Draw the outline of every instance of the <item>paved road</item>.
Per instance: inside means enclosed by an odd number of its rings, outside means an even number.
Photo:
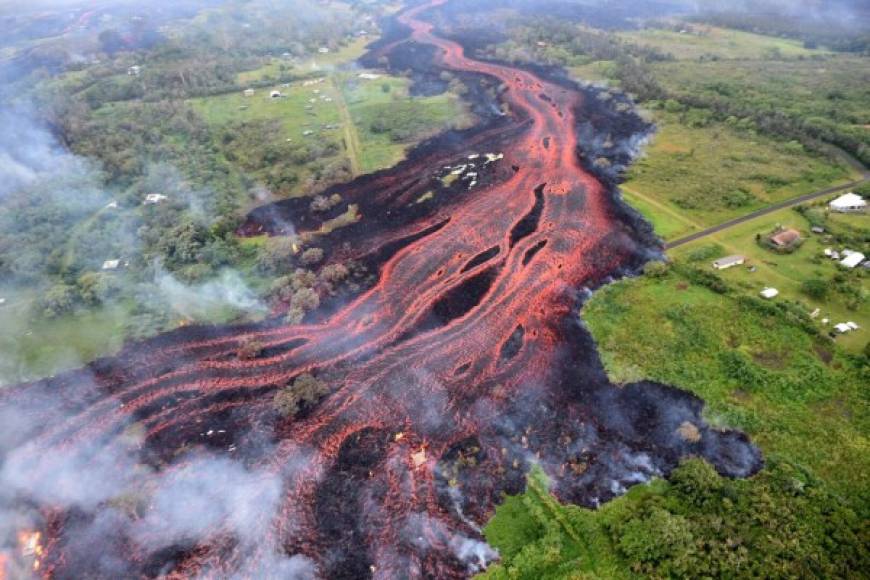
[[[665,245],[665,249],[671,249],[725,230],[734,226],[777,211],[784,208],[790,207],[825,196],[845,190],[852,189],[870,181],[870,174],[866,173],[862,179],[846,184],[833,187],[780,202],[748,214],[670,242]]]

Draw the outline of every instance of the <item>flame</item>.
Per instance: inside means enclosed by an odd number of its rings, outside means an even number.
[[[35,573],[40,569],[41,564],[40,560],[44,554],[44,548],[41,542],[42,538],[42,533],[38,531],[23,531],[18,533],[18,540],[22,556],[26,558],[33,558],[32,568]],[[2,580],[3,576],[0,576],[0,580]]]

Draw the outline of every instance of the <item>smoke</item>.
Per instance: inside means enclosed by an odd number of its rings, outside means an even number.
[[[422,556],[429,551],[435,549],[441,550],[445,545],[456,558],[465,565],[469,574],[476,574],[486,569],[488,565],[499,558],[499,553],[483,541],[468,537],[462,534],[452,532],[445,523],[421,512],[409,514],[404,529],[404,536],[407,542],[418,555]]]
[[[269,308],[260,301],[256,294],[245,282],[237,271],[228,269],[222,270],[216,279],[193,285],[186,285],[170,274],[158,268],[154,282],[160,293],[160,299],[166,303],[173,312],[189,319],[207,319],[218,311],[229,309],[251,315],[266,314]]]

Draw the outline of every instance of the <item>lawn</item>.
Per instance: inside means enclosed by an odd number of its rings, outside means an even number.
[[[787,145],[781,141],[740,131],[725,124],[707,120],[706,126],[693,127],[691,113],[675,113],[658,110],[655,115],[658,131],[643,155],[630,170],[624,188],[628,202],[637,203],[638,208],[656,226],[659,233],[665,240],[671,240],[745,214],[773,203],[849,181],[852,177],[851,171],[828,160],[805,152],[798,144]]]
[[[620,38],[631,43],[655,48],[662,52],[673,55],[677,60],[696,60],[703,57],[716,57],[722,59],[760,59],[774,57],[792,58],[826,54],[831,54],[825,50],[804,48],[801,42],[711,26],[685,23],[684,32],[655,28],[650,28],[619,33]]]
[[[701,249],[717,245],[722,248],[719,253],[744,255],[749,259],[746,265],[725,270],[719,273],[722,278],[734,284],[738,291],[755,296],[765,287],[774,287],[781,292],[776,301],[797,301],[804,305],[808,311],[821,310],[815,322],[823,332],[829,332],[832,324],[854,320],[862,329],[836,338],[837,343],[853,352],[860,351],[870,339],[870,307],[866,300],[869,288],[867,275],[859,269],[844,272],[835,261],[823,257],[823,250],[828,247],[840,250],[841,246],[831,241],[825,243],[825,237],[810,233],[810,223],[793,209],[784,209],[731,228],[669,251],[670,258],[680,261],[687,261]],[[807,240],[792,254],[778,254],[760,246],[756,241],[756,234],[766,235],[778,226],[793,227],[799,230]],[[822,299],[811,298],[801,291],[801,284],[808,279],[821,279],[830,285],[827,296]],[[864,296],[864,300],[855,308],[848,308],[853,296],[839,291],[830,280],[839,273],[849,286]],[[840,220],[863,221],[864,237],[870,232],[870,216],[830,217],[834,228]],[[711,257],[697,263],[699,267],[710,268]],[[823,318],[829,318],[828,326],[821,323]],[[756,269],[753,273],[750,266]]]
[[[35,318],[29,313],[33,297],[28,294],[5,291],[2,295],[7,298],[7,304],[0,307],[0,386],[4,381],[8,384],[35,379],[79,366],[99,356],[112,354],[122,346],[125,332],[124,327],[129,314],[128,309],[122,305],[115,305],[51,319]]]

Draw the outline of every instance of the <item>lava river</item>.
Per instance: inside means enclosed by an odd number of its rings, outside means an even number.
[[[548,473],[559,498],[592,507],[657,474],[666,474],[686,455],[704,456],[725,475],[745,476],[760,468],[761,456],[742,433],[712,429],[701,419],[702,401],[678,389],[649,382],[620,386],[610,384],[578,313],[583,293],[642,265],[656,246],[632,213],[619,203],[610,184],[590,169],[580,128],[601,104],[577,87],[516,68],[470,59],[460,44],[436,34],[424,17],[444,0],[418,5],[397,16],[398,36],[379,48],[385,55],[416,47],[433,70],[446,70],[501,87],[498,97],[507,113],[447,141],[435,139],[393,169],[346,184],[341,191],[361,207],[362,221],[334,234],[342,243],[328,249],[328,260],[348,256],[371,264],[378,279],[354,298],[298,325],[267,323],[216,328],[188,327],[126,348],[79,371],[5,390],[0,400],[1,518],[15,523],[15,538],[3,557],[9,576],[26,573],[53,578],[187,577],[242,578],[467,577],[498,558],[479,532],[503,493],[518,493],[532,464]],[[503,153],[476,187],[445,195],[430,211],[410,203],[428,188],[424,174],[474,157],[473,152]],[[278,417],[271,402],[276,391],[302,373],[314,373],[329,384],[329,395],[288,421]],[[245,228],[281,235],[282,205],[253,212]],[[240,344],[254,339],[264,348],[251,360],[235,356]]]

